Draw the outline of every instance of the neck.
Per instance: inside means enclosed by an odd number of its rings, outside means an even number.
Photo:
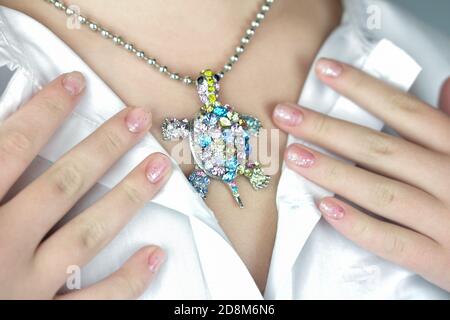
[[[160,59],[163,64],[173,66],[173,61],[177,62],[177,71],[197,76],[200,70],[210,67],[216,70],[220,70],[226,61],[220,58],[226,59],[232,52],[262,4],[264,0],[252,0],[244,1],[238,0],[216,1],[192,0],[188,1],[182,0],[154,0],[150,1],[132,0],[95,0],[67,0],[65,4],[78,6],[81,14],[89,17],[111,31],[121,35],[131,42],[143,47]],[[182,56],[185,49],[194,43],[198,45],[198,51],[195,57],[188,57],[189,63],[179,63],[187,58]],[[202,65],[195,65],[191,59],[202,61]]]

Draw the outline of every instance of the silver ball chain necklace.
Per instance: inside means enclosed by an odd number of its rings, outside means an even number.
[[[208,193],[211,179],[220,180],[228,186],[234,199],[240,208],[243,208],[243,203],[240,197],[236,180],[238,176],[245,176],[256,191],[268,186],[271,177],[265,174],[260,164],[250,160],[251,147],[249,142],[250,136],[257,136],[262,126],[260,121],[255,117],[238,113],[234,108],[227,104],[222,104],[219,100],[219,83],[238,61],[247,46],[251,41],[256,31],[270,10],[275,0],[265,0],[250,27],[246,31],[235,51],[221,71],[216,73],[208,69],[203,70],[195,81],[189,76],[181,76],[167,67],[159,63],[156,58],[151,57],[127,41],[122,37],[111,32],[89,18],[77,12],[60,0],[42,0],[49,3],[69,16],[75,17],[79,23],[86,26],[92,31],[111,41],[117,46],[123,48],[145,63],[171,79],[182,83],[188,86],[195,85],[201,102],[200,110],[191,120],[185,119],[166,118],[161,127],[163,140],[172,140],[189,139],[191,150],[195,163],[195,168],[188,178],[189,181],[196,191],[205,199]]]

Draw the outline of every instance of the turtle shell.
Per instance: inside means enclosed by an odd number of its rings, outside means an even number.
[[[190,136],[190,143],[194,159],[198,167],[204,171],[209,176],[213,178],[220,179],[227,183],[232,182],[236,177],[240,169],[246,167],[249,157],[250,151],[249,134],[246,129],[245,122],[240,118],[239,114],[235,112],[228,106],[215,106],[211,112],[199,112],[192,121]]]

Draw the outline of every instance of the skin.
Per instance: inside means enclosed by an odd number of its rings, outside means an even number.
[[[348,146],[345,156],[356,161],[353,156],[366,153],[366,144],[354,140],[374,137],[374,133],[340,121],[335,127],[349,128],[344,138],[341,133],[319,141],[321,119],[328,119],[304,108],[295,110],[304,114],[302,125],[287,126],[272,116],[273,107],[280,101],[296,101],[317,50],[339,20],[340,8],[337,1],[290,1],[277,3],[238,65],[222,84],[221,100],[234,106],[241,112],[258,116],[268,129],[278,128],[330,149],[340,145]],[[184,1],[174,1],[173,7],[162,1],[152,3],[152,11],[145,7],[144,1],[131,0],[126,2],[128,15],[123,15],[124,1],[93,1],[81,0],[76,2],[87,12],[102,12],[99,22],[106,25],[108,21],[122,21],[121,25],[113,23],[111,29],[123,35],[183,73],[194,75],[207,66],[218,71],[243,29],[238,27],[255,11],[256,5],[250,1],[202,2],[198,4]],[[151,109],[156,129],[151,132],[159,139],[159,125],[165,116],[190,117],[198,110],[199,102],[185,104],[188,101],[197,101],[195,91],[168,80],[155,72],[142,67],[141,63],[121,50],[112,49],[109,43],[98,41],[98,37],[84,29],[77,31],[60,28],[65,19],[63,15],[50,14],[47,8],[37,1],[18,0],[14,1],[2,0],[1,3],[23,11],[45,24],[74,49],[128,105],[136,105]],[[246,202],[245,212],[231,206],[223,206],[231,201],[229,191],[219,183],[214,184],[207,201],[261,290],[264,290],[276,229],[275,192],[279,177],[279,172],[273,176],[272,188],[256,193],[245,183],[240,183],[242,199],[256,199]],[[389,259],[381,250],[390,247],[377,239],[390,239],[396,250],[406,248],[393,230],[400,227],[387,223],[378,223],[379,228],[369,229],[369,217],[334,199],[343,208],[344,214],[340,219],[325,218],[339,231],[364,247],[363,238],[367,249]],[[330,175],[312,175],[318,167],[328,173],[336,173],[334,162],[319,161],[325,158],[313,153],[317,159],[307,171],[288,160],[288,165],[304,176],[352,200],[346,185],[327,185]],[[422,159],[440,163],[441,167],[431,166],[419,171],[438,188],[448,188],[442,180],[448,172],[445,164],[449,153],[435,152]],[[362,78],[357,71],[345,72],[341,79],[320,78],[327,84],[350,98],[364,86],[357,85]],[[432,133],[433,143],[437,143],[449,132],[433,131],[448,125],[445,116],[423,112],[414,127],[433,124],[428,132]],[[372,97],[387,97],[383,102],[395,101],[388,105],[388,110],[399,109],[408,114],[401,99],[388,99],[393,96],[392,88],[380,86],[368,86],[366,92]],[[382,215],[387,204],[380,201],[392,198],[380,182],[380,200],[370,207],[371,198],[362,199],[360,205]],[[386,167],[416,170],[416,166],[413,156],[399,159],[382,158]],[[114,296],[115,290],[109,290],[108,282],[90,290],[90,298],[104,297],[107,292]],[[429,222],[421,230],[419,237],[448,225]],[[426,274],[418,272],[437,285],[447,288],[448,280]],[[137,258],[129,263],[126,274],[131,277],[141,273],[129,271],[140,267]],[[149,281],[150,277],[134,282],[140,290],[132,290],[135,296]],[[414,194],[407,194],[424,207],[431,202]],[[284,154],[286,135],[281,133],[278,154]],[[369,179],[372,184],[361,183],[356,190],[373,190],[373,181]],[[365,108],[370,99],[361,94],[356,100]],[[174,12],[188,12],[195,8],[197,14],[174,17]],[[394,121],[386,115],[375,114],[395,128]],[[448,206],[437,209],[437,204],[430,208],[430,212],[448,212]],[[430,266],[429,258],[416,253],[415,258]],[[390,111],[389,115],[398,117],[401,124],[408,123],[400,112],[394,114]],[[212,46],[201,46],[211,38],[222,39]],[[211,11],[216,13],[212,23],[205,29],[203,21],[209,21]],[[15,287],[13,279],[21,279],[23,273],[13,277],[9,273],[5,278],[12,279],[11,288]],[[440,267],[449,266],[441,253],[438,260]],[[188,63],[180,64],[180,52],[190,59]],[[52,265],[57,256],[49,253],[47,263]],[[443,91],[443,102],[448,101],[448,84]],[[310,118],[318,122],[311,122],[309,137],[305,126]],[[422,102],[410,98],[414,106],[424,106]],[[150,36],[141,30],[160,30]],[[346,171],[347,176],[356,176],[353,168]],[[181,166],[187,174],[192,170],[192,166]],[[23,287],[18,286],[14,291],[19,297]],[[134,280],[121,276],[122,284]],[[136,19],[135,15],[146,15],[143,19]],[[384,170],[377,175],[389,175]],[[164,143],[169,151],[172,145]],[[19,270],[14,264],[10,270]],[[449,109],[450,102],[442,105]],[[397,213],[408,208],[398,208]],[[167,23],[167,16],[174,18]],[[273,66],[269,61],[278,61]],[[31,261],[28,255],[24,261]],[[404,146],[398,143],[395,148]],[[402,265],[402,261],[394,261]]]

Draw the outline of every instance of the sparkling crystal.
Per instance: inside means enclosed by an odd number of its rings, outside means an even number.
[[[231,126],[231,123],[229,119],[224,117],[223,117],[221,118],[220,119],[220,125],[223,127],[227,127]]]
[[[222,176],[222,180],[227,183],[229,183],[233,181],[236,177],[236,172],[228,172]]]
[[[236,171],[236,170],[238,166],[238,162],[236,158],[234,157],[231,159],[226,161],[225,165],[228,171]]]
[[[208,192],[208,188],[210,181],[209,177],[202,171],[200,170],[194,170],[188,178],[188,180],[194,188],[202,197],[202,198],[206,198],[206,196]]]
[[[228,110],[224,107],[216,107],[213,112],[214,112],[214,114],[220,117],[224,117],[227,114]]]
[[[203,104],[209,103],[208,102],[208,96],[204,95],[200,95],[200,99]]]
[[[222,137],[222,135],[221,131],[217,128],[215,130],[211,130],[211,132],[210,133],[212,138],[214,139],[218,139]]]
[[[204,162],[204,166],[206,170],[211,170],[213,168],[213,164],[211,160],[208,160]]]
[[[213,76],[213,72],[212,71],[208,69],[207,71],[206,69],[203,73],[204,75],[208,77],[212,77]]]
[[[242,116],[241,118],[245,121],[248,130],[251,135],[257,135],[259,132],[262,126],[260,121],[256,118],[249,116]]]
[[[210,136],[204,135],[200,137],[199,142],[201,147],[205,148],[211,144],[212,140],[212,138]]]
[[[202,161],[206,161],[211,160],[212,156],[212,152],[211,149],[207,149],[202,152],[200,157]]]
[[[215,176],[216,176],[220,177],[224,175],[226,171],[224,167],[220,166],[215,166],[211,169],[211,173]]]

